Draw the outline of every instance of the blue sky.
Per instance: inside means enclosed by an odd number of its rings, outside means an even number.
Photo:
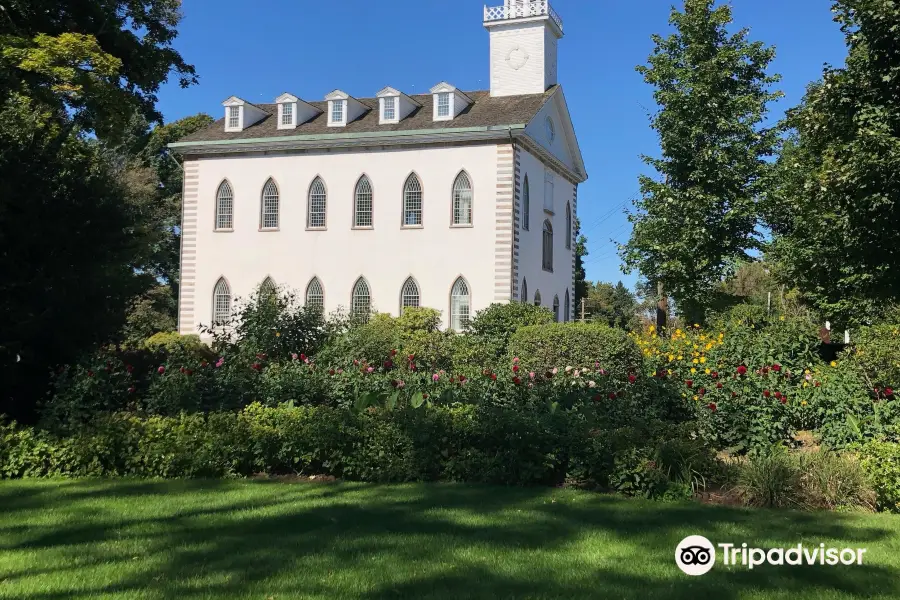
[[[233,94],[252,102],[269,102],[286,90],[309,100],[318,100],[337,87],[355,96],[370,97],[387,84],[409,93],[422,93],[443,79],[464,90],[488,89],[488,33],[482,28],[483,0],[344,0],[337,2],[246,0],[194,0],[183,4],[184,19],[175,45],[187,61],[196,66],[201,83],[185,90],[171,83],[161,90],[159,107],[168,121],[204,111],[220,117],[222,100]],[[551,3],[564,20],[565,36],[559,44],[559,79],[564,89],[590,178],[579,190],[579,215],[588,241],[587,278],[633,284],[637,275],[623,276],[612,240],[625,241],[631,231],[621,206],[638,192],[637,175],[645,170],[639,154],[656,154],[658,147],[646,115],[653,109],[652,91],[633,68],[644,63],[652,48],[650,34],[667,32],[670,0],[556,0]],[[777,56],[772,69],[784,77],[779,87],[787,96],[773,107],[773,119],[800,100],[807,84],[820,76],[823,63],[841,64],[845,55],[842,35],[832,20],[829,0],[733,0],[735,26],[750,27],[752,39],[776,46]],[[488,0],[491,6],[503,0]]]

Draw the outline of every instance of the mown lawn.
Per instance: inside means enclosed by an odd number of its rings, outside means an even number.
[[[894,516],[758,511],[689,504],[662,504],[558,489],[517,489],[452,485],[412,485],[390,486],[242,481],[68,481],[0,482],[0,598],[35,599],[106,598],[198,599],[377,598],[718,598],[758,598],[811,599],[900,597],[900,518]],[[727,568],[719,564],[707,575],[692,578],[682,574],[673,562],[675,544],[689,534],[763,547],[803,544],[868,547],[863,566]]]

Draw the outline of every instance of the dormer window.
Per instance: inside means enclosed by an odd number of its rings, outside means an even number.
[[[328,127],[343,127],[353,122],[365,113],[370,108],[341,90],[336,90],[326,95],[327,107]]]
[[[344,100],[332,100],[331,119],[332,123],[339,124],[344,122]]]
[[[240,129],[240,106],[228,106],[228,129]]]
[[[396,89],[391,87],[385,87],[376,94],[379,104],[379,124],[393,124],[398,123],[408,116],[422,104]]]
[[[285,92],[276,98],[275,102],[277,106],[277,128],[281,130],[286,129],[294,129],[322,112],[321,110],[309,104],[292,94]]]
[[[443,92],[438,94],[437,113],[439,117],[450,117],[450,92]]]
[[[433,96],[433,121],[448,121],[453,119],[465,110],[473,102],[470,98],[450,84],[442,82],[430,90]]]
[[[224,128],[226,132],[240,132],[269,116],[270,114],[256,106],[247,102],[236,96],[232,96],[222,103],[225,108]]]

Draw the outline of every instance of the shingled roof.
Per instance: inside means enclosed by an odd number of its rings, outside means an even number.
[[[395,124],[379,124],[378,98],[356,98],[359,102],[369,109],[362,116],[342,127],[328,127],[326,113],[327,101],[308,103],[324,112],[293,129],[277,129],[277,104],[255,104],[269,116],[238,132],[226,132],[223,117],[206,128],[182,138],[179,142],[197,142],[285,137],[303,135],[404,131],[517,125],[526,124],[533,118],[557,87],[553,86],[542,94],[534,94],[498,97],[491,97],[489,91],[463,92],[474,102],[451,121],[433,122],[433,94],[414,95],[410,96],[422,105],[414,110],[408,117]]]

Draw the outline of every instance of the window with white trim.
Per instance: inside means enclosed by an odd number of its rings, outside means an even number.
[[[534,297],[534,305],[537,306],[541,306],[542,298],[541,300],[541,295],[539,290],[536,290]]]
[[[321,310],[324,308],[324,294],[322,285],[318,277],[313,277],[308,284],[306,291],[306,306],[310,308],[315,308]]]
[[[265,298],[272,298],[276,297],[277,293],[277,288],[274,282],[271,277],[267,277],[261,284],[259,288],[258,297],[261,300]]]
[[[293,103],[284,103],[280,105],[282,106],[281,124],[284,125],[289,126],[293,124]]]
[[[279,196],[278,189],[274,181],[270,178],[266,183],[263,189],[261,203],[261,208],[260,227],[263,229],[277,229],[279,225]]]
[[[356,187],[354,197],[354,227],[368,228],[373,226],[373,194],[371,184],[367,177],[364,174],[358,181]]]
[[[332,100],[331,121],[334,123],[343,123],[344,119],[344,100]]]
[[[214,325],[220,326],[227,323],[230,319],[232,298],[229,286],[224,277],[219,279],[214,288],[213,301],[213,317]]]
[[[404,283],[401,292],[401,300],[400,313],[402,314],[407,307],[420,307],[420,292],[417,284],[413,278],[409,277]]]
[[[317,176],[309,188],[308,203],[308,209],[307,228],[312,229],[324,229],[326,225],[327,194],[323,181]]]
[[[461,277],[456,280],[451,291],[450,314],[450,328],[454,331],[458,332],[464,330],[470,320],[471,306],[470,291],[468,285],[464,279]]]
[[[555,295],[553,301],[553,306],[552,304],[553,309],[554,321],[559,323],[559,309],[560,307],[558,295]]]
[[[227,181],[223,181],[218,188],[216,200],[216,215],[215,226],[217,230],[229,230],[233,228],[233,213],[234,205],[233,192],[231,186]]]
[[[368,284],[361,276],[354,285],[352,293],[351,304],[351,311],[352,315],[364,321],[368,321],[369,316],[371,309],[371,301],[370,290]]]
[[[527,231],[530,229],[530,192],[528,175],[526,174],[524,178],[523,191],[522,213],[523,223],[523,229]]]
[[[566,249],[571,249],[572,235],[572,222],[571,205],[567,201],[565,213],[566,223],[566,232],[565,245]]]
[[[545,220],[543,225],[542,248],[542,266],[543,270],[551,272],[553,271],[553,232],[552,225],[549,220]]]
[[[473,194],[472,185],[468,175],[462,171],[457,177],[453,186],[453,212],[452,225],[472,225],[473,207]]]
[[[440,92],[437,96],[437,113],[438,117],[446,117],[450,116],[450,92]]]
[[[551,171],[547,170],[545,176],[544,211],[553,212],[554,204],[554,175]]]
[[[228,128],[240,128],[240,106],[228,106]]]
[[[569,290],[567,289],[564,296],[564,322],[570,322],[570,316],[571,306]]]
[[[526,303],[529,301],[528,296],[527,280],[524,277],[522,281],[522,286],[520,295],[520,299],[522,303]]]
[[[410,227],[422,226],[422,214],[423,196],[421,184],[418,177],[412,173],[407,179],[404,185],[403,196],[403,226]]]
[[[397,98],[393,96],[383,97],[383,108],[384,106],[383,120],[388,121],[392,121],[396,119],[396,102]]]

